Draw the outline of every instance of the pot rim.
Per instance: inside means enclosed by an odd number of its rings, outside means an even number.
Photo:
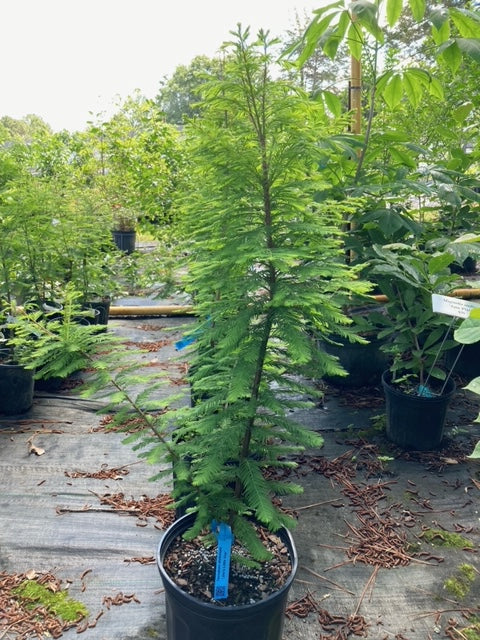
[[[218,612],[230,612],[234,611],[241,612],[256,606],[268,606],[272,600],[278,598],[284,593],[289,590],[294,580],[298,567],[298,556],[293,538],[289,530],[285,528],[281,529],[278,533],[284,536],[288,548],[291,566],[291,572],[284,584],[276,591],[272,593],[264,599],[250,604],[238,605],[229,605],[221,606],[201,600],[184,591],[177,585],[164,568],[163,563],[163,559],[172,541],[186,530],[195,516],[194,514],[186,514],[173,522],[165,531],[158,545],[156,558],[158,568],[160,572],[162,580],[168,582],[170,587],[180,593],[188,601],[195,606]]]
[[[381,378],[383,388],[388,388],[389,392],[395,395],[407,398],[418,399],[426,401],[433,402],[449,398],[455,393],[456,389],[455,381],[450,376],[448,379],[444,391],[440,394],[433,395],[432,397],[412,394],[410,393],[406,393],[398,388],[391,380],[392,374],[389,368],[383,372]]]

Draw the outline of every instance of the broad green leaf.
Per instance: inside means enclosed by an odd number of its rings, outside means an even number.
[[[424,69],[416,67],[412,67],[405,70],[406,73],[415,78],[416,78],[417,82],[423,86],[427,86],[430,81],[431,76],[428,71]]]
[[[461,36],[467,38],[478,38],[480,33],[480,20],[476,14],[452,7],[450,10],[450,14],[452,21],[458,30]]]
[[[339,14],[335,11],[327,15],[321,19],[318,17],[311,22],[306,31],[303,41],[304,46],[296,63],[301,66],[305,63],[307,59],[311,57],[328,28],[333,19]],[[335,7],[338,3],[333,4],[328,7]]]
[[[462,53],[472,58],[477,62],[480,62],[480,38],[457,38],[455,41],[461,53]]]
[[[425,12],[425,0],[409,0],[409,3],[414,19],[418,22],[422,20],[424,16]]]
[[[358,19],[365,22],[377,22],[377,12],[378,10],[376,5],[368,0],[353,0],[350,6],[350,10],[353,20]]]
[[[424,79],[420,77],[412,70],[406,69],[403,74],[403,86],[408,99],[412,106],[416,107],[420,104],[423,92]]]
[[[480,318],[473,317],[472,314],[474,310],[472,310],[471,315],[463,321],[454,333],[454,339],[461,344],[473,344],[480,341]]]
[[[334,59],[341,42],[344,38],[348,27],[351,23],[350,13],[346,10],[341,13],[336,27],[332,28],[329,37],[325,38],[324,44],[322,48],[325,53],[330,59]]]
[[[431,257],[428,263],[428,272],[431,274],[436,274],[438,273],[450,265],[454,259],[452,255],[447,253],[443,253],[436,256]]]
[[[380,43],[384,43],[384,34],[378,23],[378,9],[376,4],[367,0],[354,0],[350,6],[351,13],[353,22],[360,22],[365,29]]]
[[[394,109],[401,101],[403,93],[403,85],[401,75],[397,73],[394,73],[386,85],[383,92],[383,96],[389,108]]]
[[[386,11],[388,25],[391,27],[395,25],[399,18],[402,12],[403,4],[403,0],[387,0]]]
[[[469,101],[470,102],[465,102],[453,110],[452,115],[456,122],[460,123],[464,122],[471,112],[473,108],[473,103]]]
[[[444,100],[444,94],[443,87],[441,83],[437,78],[431,77],[428,87],[429,89],[429,93],[434,97],[440,100]]]
[[[473,233],[465,233],[467,234],[463,234],[451,242],[455,244],[458,243],[463,244],[461,243],[466,243],[470,244],[471,243],[480,242],[480,235]]]
[[[451,31],[450,30],[450,23],[447,21],[443,23],[443,24],[439,30],[433,24],[431,32],[433,40],[436,45],[440,45],[445,42],[450,38]]]
[[[347,31],[348,26],[350,25],[351,19],[350,15],[348,11],[343,11],[340,16],[336,30],[336,35],[343,39]]]
[[[389,70],[384,73],[378,77],[377,82],[377,93],[382,94],[384,90],[387,83],[388,83],[394,72],[391,70]]]
[[[332,60],[335,58],[339,45],[342,39],[336,35],[335,31],[332,31],[322,44],[322,49],[327,56]]]
[[[468,317],[475,319],[480,319],[480,308],[475,308],[477,309],[472,309],[470,312],[470,316]]]
[[[440,56],[444,61],[450,70],[455,73],[458,69],[461,63],[462,59],[462,53],[456,40],[452,41],[449,41],[443,45],[440,49]]]
[[[363,42],[364,42],[361,26],[357,23],[352,22],[348,30],[347,42],[350,53],[356,60],[360,60],[362,55]]]
[[[342,113],[342,103],[339,97],[331,92],[325,90],[322,94],[327,108],[335,117],[339,117]]]
[[[394,159],[399,163],[409,167],[415,169],[417,165],[413,157],[404,150],[397,147],[392,146],[390,149],[390,153],[393,159]]]
[[[444,25],[448,23],[448,19],[449,15],[448,10],[444,7],[438,6],[440,7],[435,7],[430,11],[429,19],[432,25],[437,31],[441,31]]]
[[[475,393],[480,395],[480,377],[476,377],[471,381],[470,382],[465,388]]]

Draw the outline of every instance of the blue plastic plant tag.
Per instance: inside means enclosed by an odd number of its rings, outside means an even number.
[[[231,553],[231,547],[233,543],[233,535],[230,526],[223,523],[217,523],[213,520],[212,525],[212,530],[217,540],[217,555],[214,588],[214,600],[220,600],[228,598],[228,589]]]
[[[175,349],[179,351],[185,348],[191,344],[194,343],[197,337],[194,333],[189,336],[187,336],[180,340],[175,343]]]
[[[426,397],[430,398],[435,396],[434,395],[427,386],[423,385],[419,385],[418,390],[418,395],[422,397]]]
[[[175,348],[179,351],[192,344],[196,341],[203,332],[202,325],[190,333],[185,335],[184,337],[175,343]],[[210,324],[210,316],[208,316],[206,321],[209,326]]]

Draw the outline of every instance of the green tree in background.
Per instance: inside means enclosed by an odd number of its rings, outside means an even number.
[[[222,64],[219,59],[202,56],[197,56],[187,65],[178,66],[171,77],[163,79],[156,100],[157,105],[164,114],[167,122],[181,126],[187,119],[200,116],[199,97],[199,90],[205,82],[214,78],[220,78],[222,73]]]
[[[22,119],[16,119],[9,116],[4,116],[0,118],[0,141],[3,139],[7,139],[11,141],[16,140],[22,140],[26,142],[31,140],[40,133],[52,133],[51,127],[38,116],[31,113]]]
[[[76,152],[74,161],[87,184],[97,186],[113,210],[120,207],[133,212],[139,221],[145,226],[171,223],[174,216],[173,199],[183,171],[183,164],[180,137],[176,128],[166,122],[158,107],[154,102],[136,94],[123,102],[115,115],[109,120],[93,125],[83,134],[76,137]]]

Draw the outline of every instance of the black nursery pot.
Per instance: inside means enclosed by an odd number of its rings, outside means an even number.
[[[114,230],[112,233],[114,243],[118,249],[126,253],[126,254],[130,254],[134,252],[136,247],[136,231],[122,231]]]
[[[335,336],[335,340],[339,341],[340,345],[328,343],[323,343],[323,347],[328,354],[338,357],[340,363],[344,369],[348,372],[349,376],[324,376],[325,379],[336,386],[350,388],[379,384],[382,373],[388,365],[388,359],[385,353],[381,352],[381,346],[385,344],[385,340],[371,339],[368,344],[352,343],[347,340]]]
[[[480,376],[480,342],[463,345],[463,349],[459,346],[447,351],[445,355],[445,361],[447,369],[452,369],[459,374],[470,379],[475,377]]]
[[[293,582],[298,564],[298,560],[292,537],[286,529],[277,534],[287,546],[292,566],[292,572],[285,584],[277,591],[264,600],[247,605],[235,606],[220,606],[204,602],[193,597],[180,589],[169,576],[163,566],[163,560],[169,547],[173,540],[184,533],[193,523],[194,515],[189,514],[174,522],[166,531],[159,545],[157,557],[157,562],[165,591],[167,628],[167,640],[281,640],[284,622],[284,614],[289,591]]]
[[[404,393],[391,383],[391,373],[387,369],[382,376],[382,385],[384,390],[386,403],[386,433],[389,440],[406,450],[428,451],[437,448],[442,442],[447,408],[450,401],[455,391],[455,384],[451,378],[448,380],[443,395],[428,397]]]
[[[33,403],[34,385],[33,370],[28,370],[19,365],[11,364],[0,364],[0,414],[13,415],[24,413],[30,409]]]
[[[110,309],[111,303],[111,299],[108,295],[97,299],[93,299],[86,304],[86,306],[95,310],[98,311],[97,323],[103,325],[107,325],[108,323]]]

